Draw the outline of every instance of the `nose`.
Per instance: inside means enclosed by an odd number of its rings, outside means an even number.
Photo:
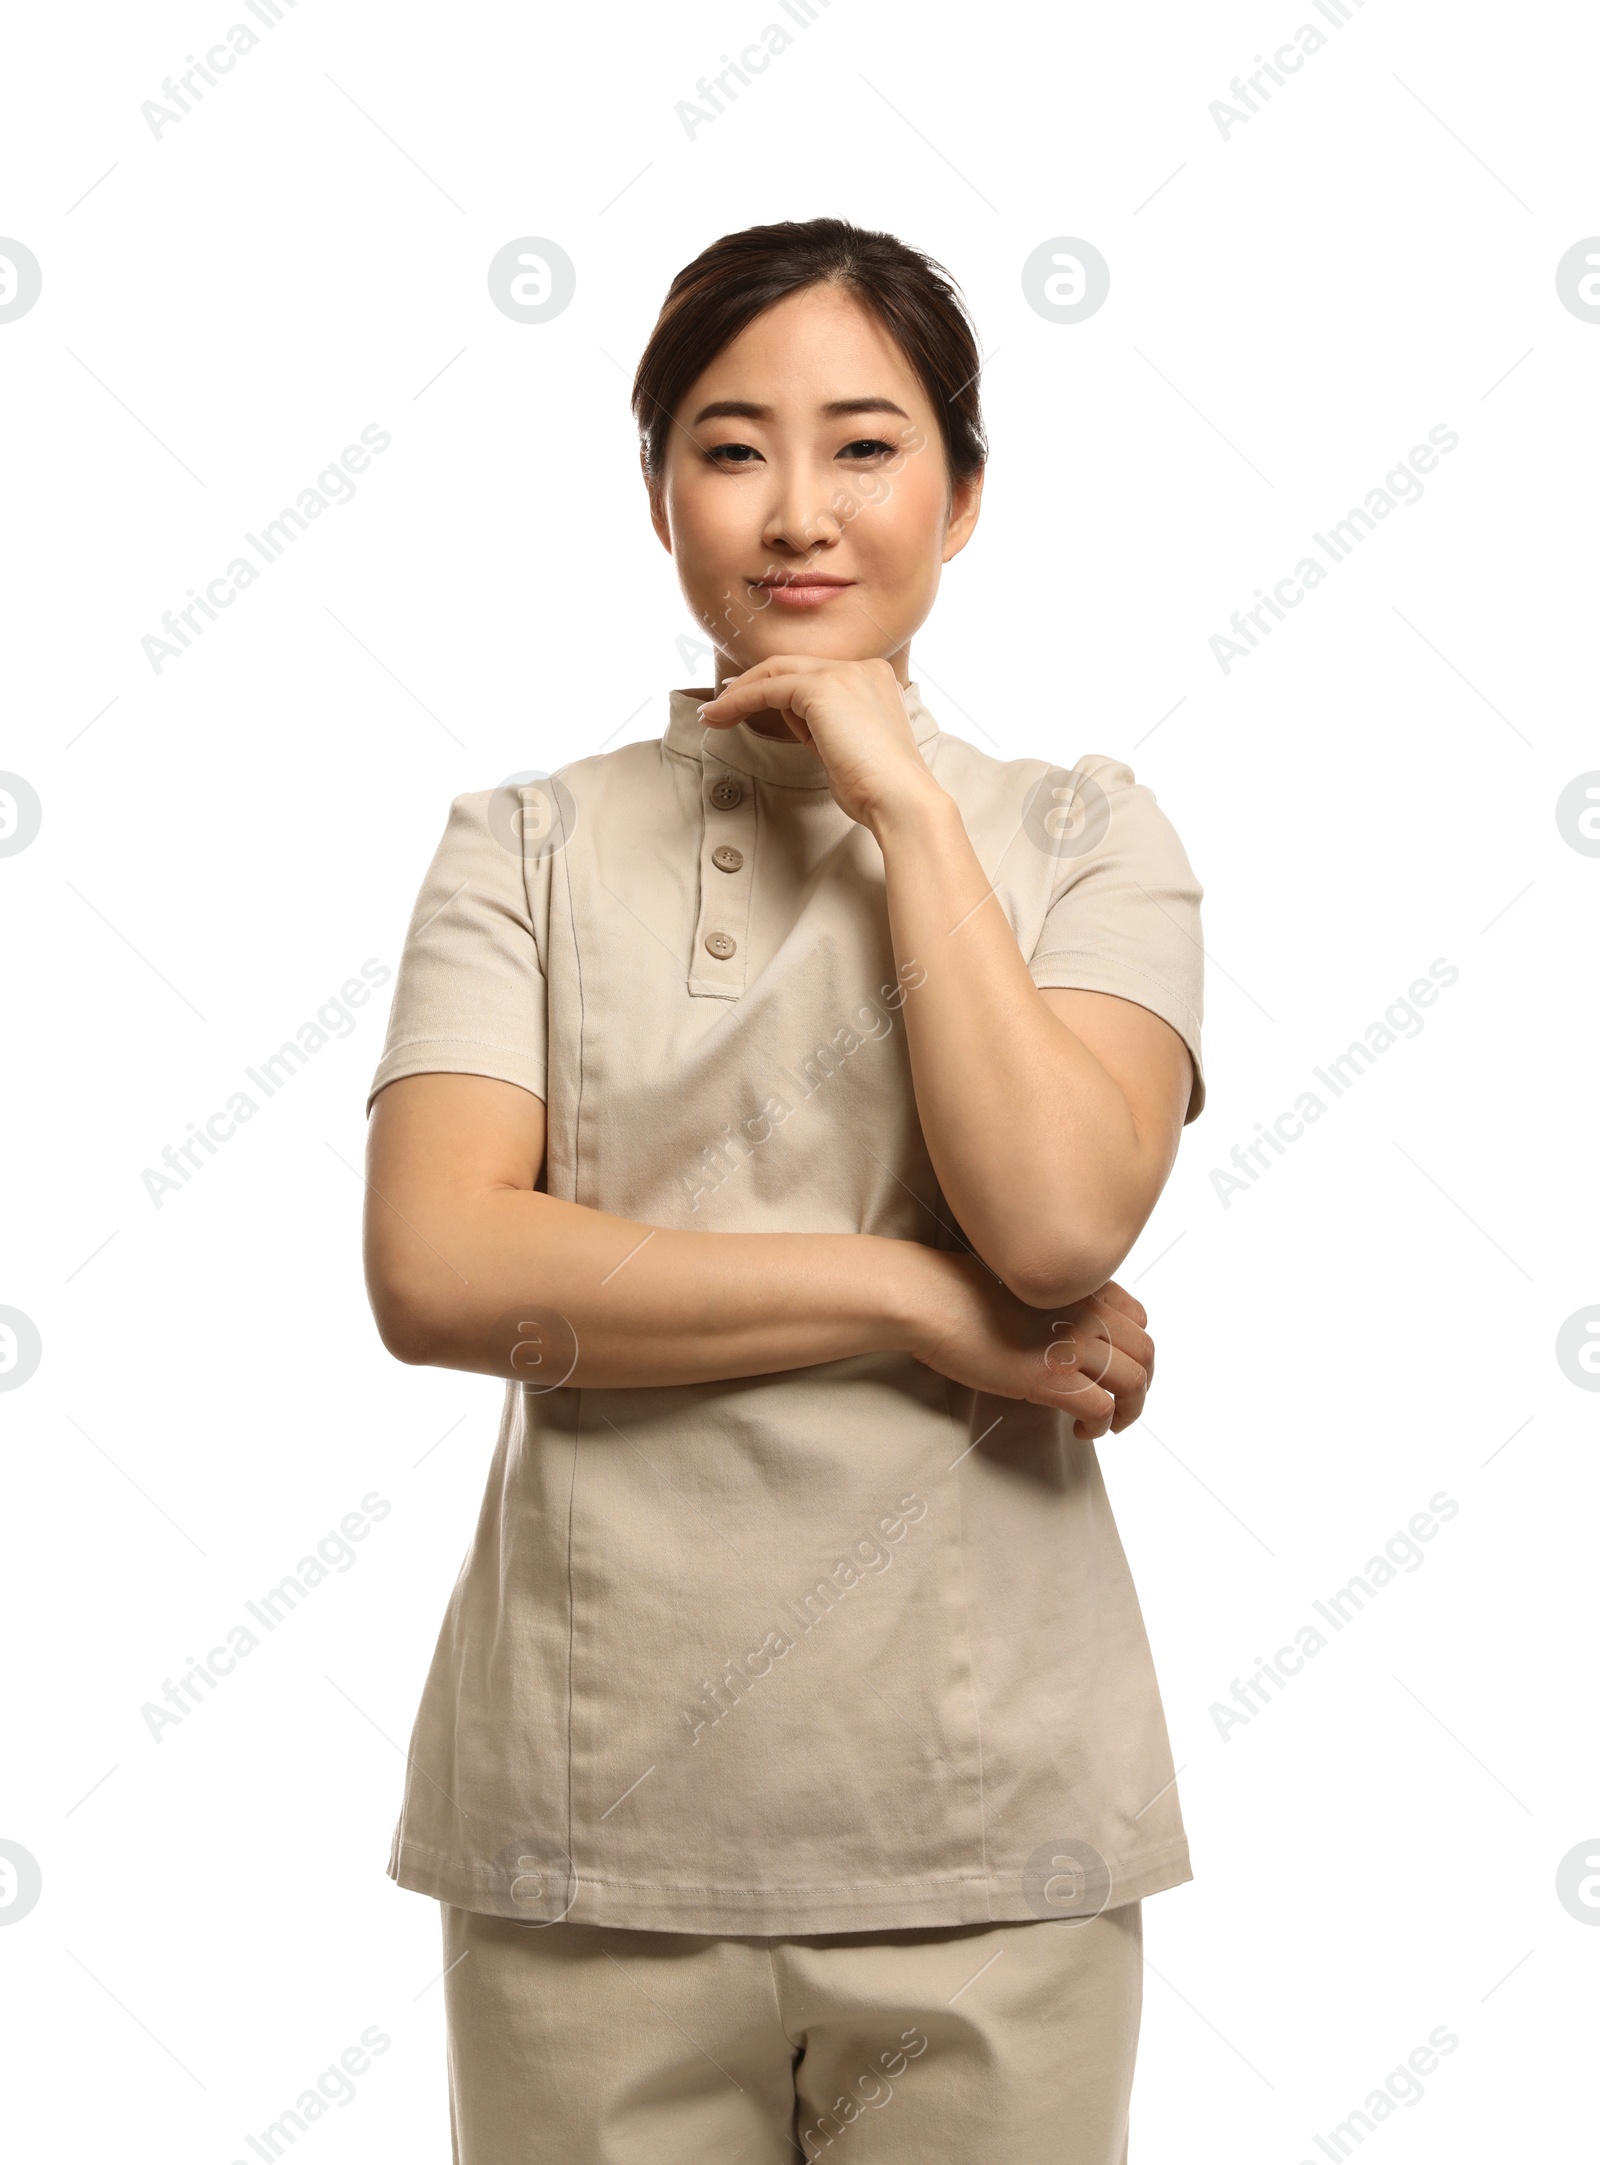
[[[779,556],[806,556],[817,550],[831,547],[840,540],[844,526],[829,502],[832,473],[816,471],[807,460],[792,461],[777,471],[773,496],[762,529],[762,547]]]

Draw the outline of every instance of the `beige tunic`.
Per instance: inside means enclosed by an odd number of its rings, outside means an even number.
[[[421,1703],[389,1871],[404,1886],[490,1914],[707,1934],[806,1934],[1090,1914],[1192,1877],[1150,1648],[1092,1443],[1075,1440],[1070,1415],[957,1387],[908,1355],[884,1351],[756,1377],[670,1387],[572,1388],[558,1322],[529,1323],[531,1384],[510,1383],[475,1539],[452,1595]],[[878,844],[831,800],[814,750],[697,721],[698,692],[673,692],[665,736],[572,762],[555,777],[458,798],[415,906],[373,1094],[397,1077],[442,1070],[497,1076],[545,1100],[549,1193],[663,1228],[867,1233],[966,1246],[936,1182],[916,1113],[902,1013],[925,964],[893,957]],[[912,686],[904,698],[924,760],[954,800],[1038,985],[1097,989],[1145,1005],[1181,1034],[1196,1061],[1189,1119],[1202,1107],[1200,885],[1151,791],[1112,758],[1002,760],[940,729]]]

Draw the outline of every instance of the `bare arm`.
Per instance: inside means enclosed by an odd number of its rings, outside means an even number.
[[[1078,1299],[1110,1278],[1133,1246],[1173,1168],[1191,1088],[1191,1059],[1183,1041],[1164,1020],[1134,1002],[1090,990],[1038,989],[967,836],[957,804],[929,778],[926,791],[908,796],[872,822],[884,854],[890,924],[897,958],[919,957],[927,974],[903,1006],[920,1122],[940,1184],[973,1244],[1021,1299],[1043,1307]]]
[[[369,1127],[365,1251],[368,1291],[384,1345],[405,1362],[598,1388],[688,1383],[777,1372],[877,1350],[907,1351],[952,1379],[1003,1396],[1062,1406],[1089,1437],[1137,1419],[1152,1358],[1142,1310],[1118,1289],[1051,1317],[1016,1300],[979,1262],[908,1241],[861,1234],[740,1234],[655,1228],[536,1191],[545,1153],[545,1105],[529,1092],[489,1077],[438,1073],[401,1078],[378,1093]],[[514,1360],[512,1350],[530,1319],[544,1347]],[[561,1371],[536,1373],[542,1351]]]
[[[366,1262],[369,1291],[383,1341],[403,1361],[508,1374],[504,1351],[520,1310],[558,1313],[576,1334],[579,1359],[569,1381],[601,1387],[675,1383],[765,1373],[908,1343],[911,1275],[895,1252],[912,1244],[853,1235],[704,1233],[654,1228],[535,1191],[545,1152],[545,1107],[540,1099],[513,1085],[473,1075],[430,1073],[390,1083],[375,1100],[369,1132]]]

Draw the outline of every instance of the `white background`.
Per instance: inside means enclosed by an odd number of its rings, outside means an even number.
[[[1600,765],[1595,686],[1596,327],[1560,304],[1555,264],[1599,225],[1591,13],[1370,0],[1339,33],[1304,4],[948,15],[836,0],[724,114],[688,136],[674,105],[780,13],[775,0],[696,8],[423,10],[306,0],[159,139],[139,107],[246,15],[241,0],[10,21],[0,222],[44,267],[39,304],[1,330],[7,768],[39,792],[41,834],[0,866],[8,1061],[1,1299],[37,1324],[44,1358],[3,1412],[6,1754],[0,1833],[39,1860],[42,1899],[0,1937],[16,2154],[229,2163],[372,2024],[393,2043],[294,2151],[318,2160],[447,2158],[437,1907],[384,1876],[413,1707],[481,1494],[502,1387],[388,1359],[368,1318],[357,1255],[363,1115],[388,989],[158,1209],[141,1178],[371,956],[391,967],[451,795],[661,730],[693,628],[644,514],[626,384],[671,273],[723,230],[835,212],[927,247],[963,284],[984,337],[992,462],[982,526],[915,647],[913,674],[945,727],[1005,756],[1117,754],[1157,791],[1206,886],[1208,1106],[1128,1267],[1160,1350],[1147,1422],[1100,1448],[1162,1680],[1196,1878],[1152,1900],[1132,2156],[1297,2164],[1440,2024],[1460,2044],[1362,2147],[1388,2160],[1573,2155],[1600,1938],[1556,1899],[1559,1861],[1600,1837],[1594,1714],[1595,1399],[1557,1364],[1557,1329],[1600,1297],[1592,1139],[1597,861],[1557,830],[1559,792]],[[159,675],[140,643],[371,423],[393,438],[357,486]],[[1460,446],[1258,649],[1224,673],[1207,643],[1441,422]],[[204,1704],[155,1741],[139,1711],[374,1490],[390,1514]],[[1328,1113],[1225,1208],[1211,1176],[1439,956],[1460,978]],[[1441,1490],[1460,1511],[1276,1700],[1224,1739],[1212,1709]],[[1057,235],[1089,238],[1112,266],[1108,303],[1080,325],[1046,322],[1023,299],[1022,261]],[[487,263],[518,235],[556,239],[578,267],[573,305],[532,327],[490,305]],[[1328,44],[1225,138],[1207,107],[1306,21]]]

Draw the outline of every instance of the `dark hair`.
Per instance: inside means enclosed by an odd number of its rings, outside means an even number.
[[[959,290],[940,264],[889,234],[859,228],[839,218],[751,227],[716,240],[676,275],[635,373],[632,396],[646,474],[654,482],[662,476],[669,429],[678,404],[708,364],[765,309],[789,295],[822,282],[840,285],[872,310],[903,350],[938,415],[951,477],[963,481],[982,468],[988,455],[977,390],[980,359],[975,329]]]

